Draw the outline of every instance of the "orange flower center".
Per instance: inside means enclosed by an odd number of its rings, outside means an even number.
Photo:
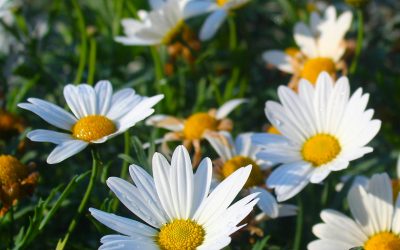
[[[301,77],[308,80],[309,81],[314,84],[316,81],[320,73],[324,71],[333,76],[336,72],[336,68],[335,64],[333,60],[329,58],[325,58],[319,57],[321,58],[316,58],[310,59],[306,61],[301,72]]]
[[[200,139],[203,137],[203,133],[207,130],[211,130],[213,131],[217,130],[218,125],[218,121],[213,117],[206,113],[196,113],[192,115],[185,121],[185,123],[183,133],[184,133],[184,137],[191,140]]]
[[[383,232],[375,235],[371,237],[365,242],[364,246],[364,250],[399,250],[400,248],[400,237],[390,232]]]
[[[252,168],[251,173],[244,187],[246,188],[250,188],[250,187],[262,185],[264,182],[262,171],[255,161],[248,157],[242,156],[236,156],[225,162],[221,170],[221,174],[223,179],[227,178],[227,177],[240,168],[248,165],[252,165]]]
[[[25,165],[22,164],[19,160],[14,157],[10,155],[0,155],[0,185],[11,185],[15,183],[19,183],[19,182],[27,177],[29,173],[28,170]]]
[[[111,120],[104,116],[98,115],[91,115],[82,118],[76,122],[72,129],[72,133],[74,138],[88,142],[96,140],[113,133],[116,131],[116,126]]]

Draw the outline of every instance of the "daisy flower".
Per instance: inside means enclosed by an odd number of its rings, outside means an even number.
[[[312,83],[315,83],[320,73],[324,71],[328,72],[334,78],[338,70],[342,70],[342,74],[346,74],[346,69],[344,61],[342,59],[346,49],[346,44],[344,38],[346,33],[350,28],[352,20],[352,15],[350,11],[346,11],[337,18],[336,8],[330,5],[325,12],[324,17],[321,17],[316,11],[311,14],[309,27],[303,21],[296,24],[294,30],[294,39],[299,49],[295,48],[289,48],[285,51],[273,50],[268,51],[263,54],[263,59],[267,62],[275,66],[280,70],[293,75],[290,85],[293,88],[297,88],[298,81],[302,78],[306,79]]]
[[[271,167],[271,163],[263,159],[259,159],[256,155],[260,151],[260,147],[252,145],[251,137],[253,133],[244,133],[239,135],[234,142],[230,133],[222,131],[218,133],[208,133],[205,137],[220,157],[218,160],[214,161],[214,183],[218,183],[224,180],[239,168],[249,165],[252,165],[252,171],[244,187],[251,192],[258,192],[260,201],[258,202],[258,206],[262,211],[262,213],[256,217],[260,218],[264,217],[275,218],[285,216],[296,215],[296,207],[291,205],[278,205],[275,199],[265,188],[265,178],[269,175],[268,171]]]
[[[86,84],[82,84],[75,86],[70,84],[64,87],[64,97],[73,115],[61,108],[53,104],[43,100],[35,98],[29,98],[27,103],[22,103],[18,105],[21,108],[31,111],[50,124],[58,128],[70,132],[68,133],[40,129],[31,131],[26,136],[33,141],[54,143],[58,146],[51,152],[47,159],[48,164],[53,164],[58,163],[75,154],[81,151],[90,144],[95,143],[95,144],[102,143],[115,136],[126,131],[140,121],[146,118],[154,112],[153,106],[163,98],[163,95],[158,95],[150,98],[137,95],[133,89],[123,89],[114,93],[110,81],[99,81],[94,88]]]
[[[115,40],[125,45],[150,45],[169,44],[181,29],[184,25],[184,14],[183,10],[187,1],[183,0],[170,0],[164,1],[158,0],[160,1],[150,1],[150,5],[154,9],[148,12],[142,10],[138,12],[139,20],[130,18],[122,20],[122,25],[124,29],[125,36],[116,37]]]
[[[308,245],[308,250],[347,250],[356,247],[363,247],[364,250],[396,250],[400,249],[400,198],[393,202],[393,192],[390,179],[386,173],[382,174],[375,174],[370,180],[367,186],[358,185],[352,188],[348,195],[348,201],[351,213],[354,219],[334,210],[322,210],[321,217],[324,223],[318,224],[313,227],[313,232],[319,239],[312,242]]]
[[[34,172],[32,166],[27,166],[21,163],[18,159],[13,156],[9,155],[0,155],[0,200],[2,204],[0,211],[0,219],[8,211],[11,206],[24,197],[32,194],[37,183],[39,176],[37,172]]]
[[[335,83],[327,73],[323,72],[319,77],[315,87],[306,80],[300,80],[298,93],[285,86],[279,87],[278,94],[281,104],[273,101],[267,101],[265,111],[268,119],[281,134],[257,134],[253,136],[253,141],[257,144],[263,146],[263,150],[257,156],[281,165],[271,173],[267,181],[267,186],[275,189],[278,201],[286,200],[296,195],[309,183],[319,183],[325,179],[331,171],[339,171],[348,167],[350,161],[360,158],[365,154],[374,150],[366,145],[379,131],[381,124],[380,120],[372,120],[373,110],[366,110],[369,94],[363,94],[360,87],[351,97],[349,83],[347,77],[342,77]]]
[[[244,5],[251,0],[192,0],[187,3],[185,10],[187,16],[191,17],[203,14],[208,12],[212,12],[207,18],[202,27],[199,35],[200,39],[204,41],[212,38],[216,33],[226,19],[229,13],[234,10]]]
[[[231,120],[226,118],[235,108],[246,101],[245,99],[234,99],[225,103],[218,109],[211,109],[207,112],[198,112],[191,115],[187,119],[182,119],[166,115],[155,115],[146,120],[146,124],[149,125],[169,130],[172,131],[166,134],[162,140],[163,144],[162,146],[165,153],[169,152],[167,144],[168,141],[174,141],[179,140],[183,141],[184,146],[188,148],[193,145],[195,150],[194,165],[197,165],[201,157],[201,151],[200,142],[204,137],[205,133],[211,131],[228,131],[232,130],[233,125]]]
[[[240,168],[224,181],[209,194],[212,175],[212,164],[210,158],[204,158],[194,175],[188,151],[183,146],[179,146],[173,154],[171,164],[160,153],[155,153],[153,157],[153,178],[143,169],[134,165],[130,165],[130,174],[135,185],[116,177],[111,177],[106,181],[109,187],[123,204],[146,224],[133,220],[97,210],[93,208],[89,209],[92,215],[103,224],[119,233],[105,236],[101,240],[101,249],[161,249],[165,250],[188,249],[221,249],[229,244],[231,240],[230,235],[245,225],[237,226],[252,210],[257,201],[256,194],[251,194],[231,205],[236,196],[242,188],[250,174],[251,166]]]

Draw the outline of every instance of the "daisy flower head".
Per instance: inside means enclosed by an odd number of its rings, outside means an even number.
[[[0,201],[2,204],[0,211],[0,219],[8,211],[10,207],[16,203],[19,200],[28,195],[32,194],[37,183],[39,177],[38,173],[33,171],[33,167],[30,165],[25,165],[21,163],[18,159],[13,156],[9,155],[0,155]]]
[[[313,227],[313,232],[319,239],[312,242],[308,245],[308,250],[347,250],[356,247],[363,247],[364,250],[395,250],[400,249],[400,199],[398,196],[397,201],[393,201],[393,192],[389,176],[385,173],[381,174],[375,174],[369,181],[367,186],[357,185],[351,188],[347,198],[353,219],[341,213],[334,210],[326,210],[322,211],[321,216],[323,223],[318,224]]]
[[[170,132],[164,135],[163,142],[163,151],[167,153],[169,150],[167,144],[168,141],[172,141],[181,140],[187,148],[193,145],[195,152],[194,165],[199,162],[201,155],[200,141],[204,139],[204,135],[208,132],[213,131],[228,131],[232,130],[233,124],[231,120],[226,117],[237,107],[248,100],[244,99],[234,99],[224,103],[219,109],[211,109],[207,112],[198,112],[191,115],[187,119],[182,119],[166,115],[155,115],[146,120],[146,124],[149,125],[169,130]]]
[[[148,12],[142,10],[138,12],[139,20],[130,18],[122,20],[122,25],[124,29],[125,36],[120,36],[115,38],[116,41],[125,45],[137,45],[141,46],[146,45],[153,45],[168,44],[171,42],[184,26],[184,18],[185,18],[183,10],[187,0],[168,0],[164,1],[158,0],[160,1],[150,1],[150,5],[154,9]]]
[[[134,165],[130,165],[130,174],[135,185],[116,177],[110,177],[107,181],[108,186],[125,206],[145,223],[133,220],[97,210],[93,208],[89,209],[92,215],[100,222],[119,233],[117,234],[104,236],[101,240],[102,245],[99,249],[161,249],[165,250],[188,249],[221,249],[229,244],[231,240],[230,235],[244,226],[239,224],[252,210],[257,201],[257,194],[252,194],[232,204],[234,199],[242,188],[250,174],[251,166],[240,168],[211,192],[210,187],[212,175],[212,164],[210,158],[205,158],[194,174],[188,151],[182,146],[178,146],[173,154],[171,164],[167,161],[165,157],[158,153],[154,153],[152,167],[153,177],[140,167]]]
[[[281,104],[270,100],[266,104],[265,112],[269,120],[279,131],[282,135],[270,134],[255,134],[252,141],[264,148],[257,156],[281,165],[271,173],[267,181],[268,186],[275,189],[278,201],[286,200],[296,195],[309,183],[319,183],[325,179],[331,171],[339,171],[348,167],[350,161],[360,158],[365,154],[374,150],[366,145],[379,132],[381,121],[371,119],[374,113],[372,109],[365,110],[369,98],[369,94],[363,94],[360,87],[351,97],[349,82],[346,77],[342,77],[335,83],[327,73],[323,72],[319,77],[315,86],[306,80],[300,80],[298,93],[285,86],[279,87],[278,94]]]
[[[219,183],[227,178],[237,170],[250,164],[252,165],[252,171],[247,181],[244,186],[249,192],[258,192],[260,201],[258,203],[258,207],[262,210],[262,214],[258,215],[259,218],[264,217],[275,218],[285,216],[296,215],[296,207],[291,205],[278,205],[273,195],[265,189],[265,180],[269,173],[268,170],[272,167],[271,163],[257,157],[257,153],[260,152],[260,147],[253,145],[251,138],[253,133],[245,133],[238,135],[235,142],[229,132],[222,131],[218,133],[208,133],[205,137],[219,156],[220,158],[214,162],[214,172],[213,179],[214,183]]]
[[[210,12],[212,12],[207,18],[202,27],[199,36],[201,40],[205,41],[211,39],[216,33],[226,19],[229,13],[234,10],[244,5],[251,0],[193,0],[188,2],[185,8],[185,12],[188,17],[191,17],[204,14]]]
[[[314,84],[321,72],[325,71],[335,78],[338,71],[341,70],[344,76],[346,73],[346,67],[343,58],[346,48],[345,35],[351,26],[352,18],[351,12],[347,11],[338,16],[334,6],[329,6],[326,10],[322,18],[317,12],[313,12],[310,17],[310,24],[308,25],[302,22],[296,24],[294,30],[294,39],[298,48],[289,48],[284,51],[274,50],[266,51],[263,55],[263,59],[267,62],[275,66],[282,71],[293,75],[290,86],[296,90],[298,82],[302,77]]]
[[[151,115],[155,110],[151,108],[162,99],[164,95],[158,95],[151,97],[143,97],[136,94],[134,90],[129,88],[123,89],[113,93],[112,84],[108,81],[99,81],[94,88],[86,84],[82,84],[75,86],[70,84],[64,87],[64,97],[73,115],[58,106],[43,100],[35,98],[29,98],[27,103],[20,103],[18,107],[31,111],[53,126],[68,132],[69,133],[40,129],[31,131],[26,136],[33,141],[53,143],[57,145],[47,158],[47,162],[50,164],[58,163],[81,151],[90,144],[95,143],[95,144],[102,143],[115,136],[126,131],[140,121]]]

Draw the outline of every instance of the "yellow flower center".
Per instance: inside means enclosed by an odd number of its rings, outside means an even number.
[[[176,219],[171,222],[164,225],[160,228],[160,232],[156,238],[156,240],[161,250],[175,250],[179,249],[186,250],[194,250],[204,242],[205,235],[205,231],[202,226],[193,221],[189,219],[186,220],[182,219]]]
[[[291,57],[296,57],[299,52],[300,54],[300,50],[294,47],[290,47],[285,49],[285,53]]]
[[[320,166],[329,162],[336,158],[336,157],[341,151],[341,147],[338,140],[334,137],[328,134],[318,134],[313,136],[306,141],[303,145],[301,152],[304,160],[313,164],[314,168]]]
[[[184,26],[184,21],[182,20],[180,21],[166,33],[162,39],[161,43],[167,45],[171,43],[177,36],[181,30]]]
[[[213,117],[206,113],[196,113],[192,115],[185,121],[185,123],[183,132],[185,138],[188,139],[192,140],[197,139],[201,139],[203,135],[203,133],[207,130],[213,130],[213,131],[217,130],[218,125],[218,121]]]
[[[22,164],[19,160],[12,156],[8,155],[0,155],[0,186],[3,185],[11,185],[15,183],[19,183],[19,182],[27,177],[29,173],[28,170],[25,165]]]
[[[251,173],[244,187],[247,188],[261,185],[264,183],[263,174],[260,168],[251,158],[243,156],[236,156],[225,162],[221,170],[221,174],[223,179],[227,178],[230,175],[237,170],[242,167],[244,167],[250,164],[252,165],[252,168]]]
[[[220,6],[224,6],[229,0],[216,0],[216,3]]]
[[[400,191],[400,179],[396,180],[392,180],[393,195],[393,199],[395,203],[396,201]]]
[[[275,128],[277,127],[271,126],[267,129],[267,133],[280,135],[281,134],[279,130],[277,129]]]
[[[375,235],[371,237],[365,242],[364,246],[364,250],[399,250],[400,248],[400,238],[399,236],[389,232],[383,232]]]
[[[306,79],[312,83],[315,83],[318,77],[321,72],[325,71],[331,75],[334,75],[336,72],[336,68],[335,64],[333,60],[329,58],[324,58],[320,57],[322,58],[316,58],[310,59],[306,61],[301,72],[301,77]]]
[[[97,140],[103,137],[111,134],[116,131],[116,126],[111,120],[104,116],[98,115],[90,115],[85,117],[84,117],[77,121],[73,127],[72,130],[73,137],[77,139],[89,142],[92,141]]]

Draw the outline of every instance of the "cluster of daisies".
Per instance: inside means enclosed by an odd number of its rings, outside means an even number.
[[[326,180],[331,172],[345,170],[351,162],[374,150],[368,144],[380,130],[381,122],[373,118],[374,110],[366,108],[369,96],[360,88],[351,94],[349,79],[344,76],[337,79],[338,72],[346,74],[344,55],[346,48],[345,34],[350,27],[352,16],[349,11],[337,16],[335,7],[328,7],[323,16],[312,12],[309,25],[299,22],[294,29],[294,39],[299,47],[264,52],[263,58],[284,72],[294,74],[290,85],[277,88],[279,101],[266,101],[265,114],[271,125],[270,133],[241,133],[234,138],[231,133],[234,123],[227,117],[233,110],[246,103],[247,99],[232,99],[218,108],[192,114],[184,118],[161,114],[154,115],[154,106],[163,99],[163,95],[143,97],[130,88],[114,91],[110,81],[99,81],[94,87],[86,84],[64,86],[64,97],[70,112],[45,100],[31,98],[17,106],[36,114],[59,131],[39,129],[31,131],[26,135],[31,141],[52,143],[57,145],[47,157],[48,164],[59,163],[94,144],[101,144],[129,129],[139,122],[145,120],[146,125],[169,130],[160,141],[161,153],[155,153],[152,159],[152,176],[139,166],[131,165],[129,171],[133,183],[118,177],[108,177],[107,185],[123,204],[142,221],[137,221],[93,208],[88,209],[92,216],[118,234],[105,235],[101,240],[101,249],[222,249],[231,242],[231,235],[240,229],[256,232],[257,225],[264,220],[296,215],[297,207],[284,202],[299,194],[309,183],[318,184]],[[314,226],[313,233],[319,238],[308,245],[309,250],[347,250],[354,247],[362,247],[366,250],[400,250],[400,180],[391,180],[385,172],[354,183],[348,195],[348,203],[354,220],[337,211],[325,210],[321,213],[322,223]],[[138,11],[139,19],[122,20],[125,36],[117,37],[116,41],[128,45],[152,45],[167,44],[184,26],[184,19],[211,12],[201,29],[199,37],[202,41],[213,37],[230,12],[246,3],[246,0],[150,0],[151,12]],[[0,199],[9,198],[9,206],[18,195],[14,192],[29,192],[38,175],[11,159],[0,155],[0,164],[10,168],[0,168],[0,179],[10,179],[11,166],[17,165],[22,179],[15,174],[18,185],[14,186],[15,180],[0,183]],[[202,160],[201,144],[209,144],[219,157],[213,161],[207,157]],[[169,146],[171,141],[180,141],[183,145],[171,150]]]

